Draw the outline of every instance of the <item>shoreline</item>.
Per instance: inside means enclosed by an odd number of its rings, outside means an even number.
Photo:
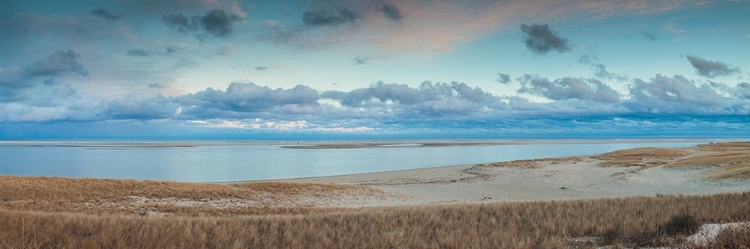
[[[666,143],[670,142],[701,143],[736,141],[743,141],[747,139],[736,138],[614,138],[561,138],[557,139],[383,139],[349,140],[281,140],[276,141],[268,140],[243,140],[239,141],[223,140],[199,141],[155,141],[151,140],[135,141],[39,141],[14,140],[0,141],[0,146],[37,146],[70,147],[115,148],[155,148],[217,146],[277,146],[284,149],[341,149],[410,147],[467,146],[496,145],[524,145],[547,144],[594,144],[617,143]]]
[[[374,198],[356,207],[392,206],[408,206],[428,204],[509,202],[575,200],[671,195],[709,195],[750,191],[750,183],[741,172],[737,173],[735,169],[724,172],[726,165],[738,165],[750,173],[750,165],[743,166],[750,154],[737,158],[732,156],[741,151],[750,152],[750,143],[744,142],[704,144],[682,148],[636,148],[595,155],[558,158],[545,158],[491,163],[454,165],[415,169],[318,177],[311,177],[275,180],[220,182],[216,184],[239,184],[277,182],[292,183],[333,184],[370,187],[384,192],[387,198],[380,199]],[[713,159],[723,153],[727,156],[721,156],[709,165],[705,164],[705,159]],[[726,178],[721,175],[738,174]]]

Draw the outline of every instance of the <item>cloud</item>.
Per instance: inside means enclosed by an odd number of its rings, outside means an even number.
[[[713,78],[721,76],[727,76],[741,72],[740,69],[719,61],[712,61],[701,58],[696,56],[688,55],[687,58],[691,64],[696,70],[697,74],[709,78]]]
[[[670,21],[666,23],[665,24],[662,28],[662,30],[670,33],[677,34],[681,34],[685,33],[685,30],[677,28],[677,24],[673,21]]]
[[[413,88],[408,85],[378,82],[366,88],[355,89],[349,92],[329,91],[321,93],[321,98],[336,100],[341,106],[353,109],[342,109],[354,112],[347,115],[371,117],[412,119],[421,117],[429,119],[463,114],[467,115],[485,112],[494,112],[508,107],[499,98],[477,87],[472,88],[464,83],[453,82],[449,83],[440,83],[424,82],[417,88]]]
[[[598,102],[617,103],[620,101],[621,94],[602,82],[594,79],[587,79],[566,77],[552,81],[537,75],[530,75],[526,74],[516,79],[521,83],[521,87],[517,93],[526,93],[541,96],[553,100],[568,100],[572,99],[587,100]]]
[[[82,76],[88,76],[89,74],[82,64],[80,55],[71,50],[64,51],[62,50],[58,50],[46,58],[24,68],[24,74],[26,77],[47,76],[77,75]]]
[[[165,88],[165,85],[157,83],[152,83],[147,86],[150,88],[161,89]]]
[[[400,21],[404,18],[400,10],[397,6],[390,4],[383,4],[382,8],[380,9],[383,14],[383,16],[390,20],[395,21]]]
[[[360,56],[356,56],[352,61],[353,64],[358,65],[364,65],[369,63],[372,58],[370,57]]]
[[[658,39],[655,33],[648,31],[642,31],[641,34],[643,37],[653,41],[656,41]]]
[[[438,52],[451,51],[457,44],[463,44],[519,26],[518,20],[525,20],[533,16],[537,22],[561,23],[574,17],[589,20],[600,20],[613,16],[623,16],[635,18],[641,15],[668,11],[695,4],[682,1],[597,1],[593,0],[529,1],[449,1],[445,0],[429,1],[358,1],[324,0],[313,2],[311,10],[320,10],[316,16],[325,17],[321,23],[337,23],[335,28],[322,29],[315,25],[308,25],[303,21],[299,26],[292,22],[286,23],[281,19],[275,19],[260,32],[259,39],[281,45],[285,45],[304,50],[319,49],[341,44],[369,44],[391,52],[419,51]],[[383,4],[396,6],[403,18],[397,23],[384,15]],[[356,13],[358,17],[354,19],[343,18],[335,6],[345,6],[348,12]],[[357,25],[342,25],[342,23],[349,23]],[[586,12],[585,17],[579,14]]]
[[[347,8],[338,8],[335,10],[311,10],[303,12],[303,23],[308,26],[337,26],[345,23],[352,22],[359,18],[360,18],[360,14]]]
[[[701,113],[699,114],[712,113],[723,114],[732,110],[726,110],[726,108],[731,106],[728,100],[716,92],[716,90],[708,85],[699,85],[681,75],[676,75],[671,78],[660,74],[648,81],[644,81],[640,79],[634,80],[634,84],[630,86],[629,92],[632,97],[627,106],[637,112],[648,113]]]
[[[127,55],[137,57],[146,57],[150,55],[148,51],[141,49],[131,49],[126,52]]]
[[[197,107],[192,108],[188,108],[183,112],[200,116],[211,116],[211,113],[227,111],[240,113],[265,111],[273,109],[285,109],[288,111],[297,107],[318,106],[319,93],[310,87],[299,85],[291,89],[283,89],[279,88],[275,89],[250,83],[231,83],[225,91],[215,90],[211,88],[193,94],[189,94],[178,98],[178,102],[184,105]]]
[[[218,48],[217,54],[223,56],[229,56],[235,53],[237,49],[234,45],[227,43],[226,42],[219,50]]]
[[[740,83],[739,83],[737,87],[737,94],[738,96],[746,99],[750,99],[750,83],[744,82]]]
[[[55,85],[57,78],[72,76],[88,76],[89,73],[82,64],[80,55],[71,50],[57,50],[46,58],[29,65],[22,67],[0,68],[0,90],[4,90],[0,98],[7,100],[15,100],[21,93],[18,89],[29,88],[42,84],[49,85]]]
[[[605,65],[601,64],[596,56],[582,55],[578,60],[578,62],[584,65],[588,65],[595,72],[595,76],[599,78],[606,79],[622,81],[627,81],[631,78],[626,75],[613,73],[608,71]]]
[[[256,65],[255,70],[260,71],[264,71],[270,69],[270,67],[266,66],[257,66]]]
[[[233,24],[243,19],[242,17],[234,14],[228,14],[220,9],[214,9],[207,12],[206,14],[189,17],[182,14],[168,14],[162,16],[162,21],[168,26],[182,33],[195,33],[199,38],[205,34],[211,35],[215,37],[226,37],[230,35],[233,30],[232,28]]]
[[[495,80],[498,81],[499,83],[506,84],[507,84],[511,82],[511,79],[509,75],[507,74],[498,73],[498,78]]]
[[[523,41],[526,45],[527,49],[537,54],[546,54],[551,51],[564,52],[569,52],[571,49],[567,39],[559,36],[558,34],[549,28],[548,24],[537,25],[537,24],[530,25],[522,24],[520,27],[522,32],[525,34]]]
[[[90,13],[94,15],[94,16],[107,20],[117,20],[121,18],[122,18],[122,16],[118,14],[113,13],[106,9],[102,8],[97,8]]]

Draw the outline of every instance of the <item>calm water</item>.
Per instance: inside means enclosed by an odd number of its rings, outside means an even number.
[[[276,145],[243,145],[153,148],[103,148],[85,147],[0,145],[0,174],[20,175],[137,179],[142,180],[164,180],[194,182],[208,182],[277,179],[324,176],[397,170],[535,158],[572,156],[597,154],[620,149],[639,147],[685,147],[697,145],[697,141],[676,141],[652,143],[619,142],[613,141],[604,143],[497,145],[433,147],[388,147],[345,149],[286,149]]]

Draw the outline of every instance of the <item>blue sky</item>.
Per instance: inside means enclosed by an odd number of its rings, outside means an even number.
[[[750,1],[388,1],[220,1],[216,0],[114,1],[10,1],[0,1],[0,139],[126,138],[187,138],[416,137],[659,136],[748,136],[750,104]]]

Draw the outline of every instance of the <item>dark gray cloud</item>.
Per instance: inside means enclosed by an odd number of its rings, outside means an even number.
[[[76,77],[88,76],[89,72],[83,66],[80,55],[71,50],[64,51],[58,50],[47,57],[32,64],[22,67],[14,67],[7,69],[0,69],[0,102],[22,102],[27,105],[36,106],[50,106],[59,103],[65,103],[60,99],[71,99],[78,98],[77,92],[73,89],[66,85],[61,84],[60,80],[69,77]]]
[[[80,55],[71,50],[63,51],[65,50],[58,50],[46,58],[24,68],[24,77],[36,77],[41,76],[50,77],[68,75],[88,76],[89,72],[83,66]]]
[[[116,14],[104,8],[99,8],[94,10],[90,13],[97,17],[107,20],[117,20],[123,17],[119,14]]]
[[[222,37],[228,35],[232,32],[232,24],[237,21],[241,20],[240,16],[232,15],[227,15],[223,10],[215,9],[210,11],[204,16],[200,17],[200,22],[205,30],[209,33],[217,37]]]
[[[609,86],[595,79],[588,79],[567,77],[551,81],[546,78],[541,77],[537,75],[528,75],[528,74],[516,79],[521,83],[521,87],[518,92],[541,96],[553,100],[566,100],[573,99],[594,101],[598,102],[615,103],[620,102],[620,94]]]
[[[608,71],[605,65],[601,64],[596,56],[582,55],[578,60],[578,62],[584,65],[590,66],[590,67],[594,72],[596,77],[604,79],[616,80],[621,81],[627,81],[631,79],[627,75],[614,73]]]
[[[178,51],[178,48],[173,46],[167,46],[169,47],[165,47],[167,48],[165,49],[167,53],[174,53]]]
[[[496,80],[497,81],[500,83],[505,84],[507,84],[511,82],[511,78],[510,75],[506,74],[498,73],[498,76]]]
[[[315,10],[305,11],[303,14],[303,23],[308,26],[337,26],[345,23],[352,22],[360,18],[360,14],[347,8],[338,8],[335,10]]]
[[[383,14],[383,16],[390,20],[396,21],[400,21],[404,18],[400,10],[397,6],[390,4],[383,4],[383,5],[380,10]]]
[[[156,83],[152,83],[148,85],[149,88],[162,89],[166,87],[162,84]]]
[[[68,76],[88,76],[89,72],[83,66],[80,55],[71,50],[64,51],[58,50],[46,58],[29,65],[22,67],[12,67],[5,69],[0,68],[0,87],[4,92],[5,96],[15,95],[17,91],[11,91],[11,89],[19,89],[32,87],[39,84],[53,85],[57,83],[56,78]]]
[[[142,57],[146,57],[150,55],[148,51],[141,49],[131,49],[126,52],[127,55],[131,56]]]
[[[740,83],[739,83],[737,87],[737,94],[738,96],[746,99],[750,99],[750,83],[744,82]]]
[[[655,33],[648,31],[642,31],[641,34],[644,38],[654,41],[658,39],[658,38]]]
[[[741,72],[740,69],[719,61],[713,61],[704,59],[697,56],[688,55],[687,58],[691,64],[696,70],[699,75],[709,78],[713,78],[721,76],[727,76]]]
[[[207,34],[217,37],[225,37],[231,34],[233,30],[232,28],[233,24],[243,19],[236,15],[227,13],[220,9],[213,9],[202,15],[188,17],[181,14],[169,14],[162,16],[162,21],[168,26],[182,33],[193,33],[200,36]]]
[[[162,17],[162,21],[167,25],[175,29],[180,32],[185,33],[193,32],[198,31],[198,23],[194,22],[190,20],[185,16],[181,14],[167,14]]]
[[[530,25],[522,24],[520,27],[522,32],[525,34],[523,41],[526,45],[527,49],[537,54],[546,54],[551,51],[564,52],[572,51],[567,39],[560,36],[555,32],[549,28],[548,24],[544,24],[540,25],[536,24]]]
[[[356,56],[352,61],[353,64],[358,65],[364,65],[369,63],[372,58],[368,57],[360,56]]]

